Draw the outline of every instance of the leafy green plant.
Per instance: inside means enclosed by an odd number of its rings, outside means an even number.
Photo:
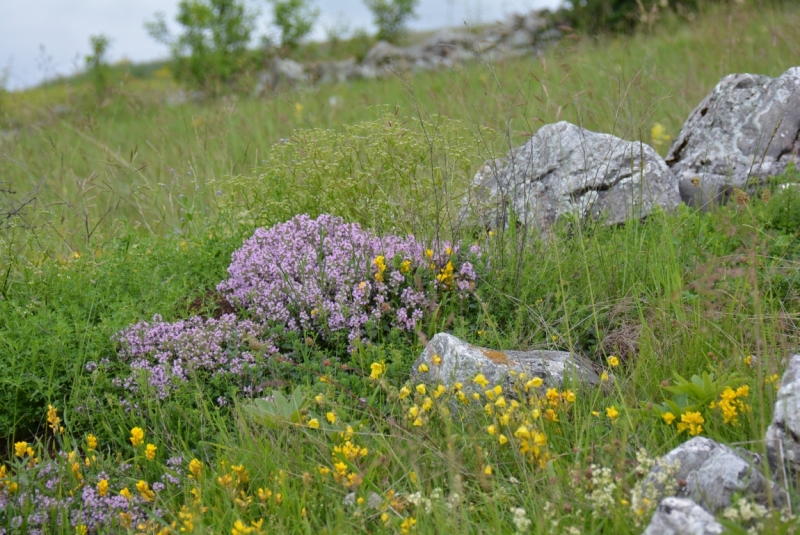
[[[312,0],[268,0],[273,9],[273,24],[279,28],[281,48],[296,49],[302,40],[311,32],[320,12],[318,8],[312,7]]]
[[[231,83],[246,70],[248,62],[247,46],[250,42],[255,25],[254,15],[247,10],[245,4],[239,0],[181,0],[176,19],[184,31],[177,37],[172,36],[167,28],[164,13],[157,13],[154,21],[145,22],[145,27],[152,38],[171,47],[176,66],[175,73],[178,79],[189,83],[199,88],[213,92],[219,92],[226,85]]]
[[[704,408],[716,400],[726,387],[734,386],[739,376],[734,373],[715,377],[713,373],[705,372],[699,375],[693,374],[689,380],[674,372],[674,385],[664,387],[665,390],[673,394],[673,397],[655,408],[659,417],[667,411],[677,416],[685,412]]]
[[[109,86],[111,69],[108,63],[108,50],[112,40],[103,34],[90,36],[91,53],[85,57],[87,72],[93,83],[98,100],[101,101],[107,94],[109,90]]]
[[[377,38],[391,42],[395,42],[405,35],[407,23],[410,19],[415,17],[415,10],[420,0],[364,0],[365,4],[372,13],[374,22],[378,28],[378,33]]]

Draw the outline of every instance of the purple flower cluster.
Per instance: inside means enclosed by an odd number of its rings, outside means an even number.
[[[112,484],[102,497],[97,488],[97,483],[102,480],[111,481],[110,477],[103,472],[90,475],[75,488],[75,478],[70,474],[68,455],[62,452],[54,458],[36,465],[22,465],[17,475],[7,475],[5,482],[0,483],[0,527],[0,534],[24,532],[33,535],[39,535],[51,532],[51,528],[56,527],[63,531],[76,532],[76,526],[85,526],[88,533],[95,533],[113,526],[123,531],[123,523],[135,526],[147,520],[151,516],[152,505],[136,494],[135,489],[130,499],[118,494],[122,486]],[[159,516],[164,512],[157,509],[154,513]],[[155,483],[152,489],[158,493]],[[159,490],[165,489],[163,484]]]
[[[437,292],[452,289],[463,297],[474,285],[476,275],[471,263],[463,262],[456,268],[459,251],[458,245],[442,244],[435,249],[428,249],[413,237],[377,236],[355,224],[344,223],[339,217],[324,215],[312,220],[308,215],[301,215],[269,229],[259,229],[235,252],[228,270],[229,278],[217,287],[232,303],[248,310],[267,324],[283,326],[287,331],[312,332],[325,339],[333,333],[346,331],[352,350],[356,341],[365,342],[365,326],[370,320],[378,324],[386,318],[393,327],[412,332],[429,309]],[[471,253],[478,256],[481,252],[473,247]]]
[[[255,347],[258,353],[269,355],[277,351],[273,344],[263,337],[261,327],[252,321],[240,321],[233,315],[225,315],[218,320],[195,317],[175,322],[165,322],[157,314],[151,322],[140,322],[124,330],[118,335],[120,359],[128,364],[132,372],[128,377],[115,379],[116,385],[131,391],[143,392],[151,387],[160,399],[166,398],[175,386],[200,376],[217,376],[226,374],[241,375],[256,365]]]
[[[257,356],[267,357],[278,352],[270,333],[283,331],[316,336],[327,342],[345,334],[351,351],[360,343],[367,343],[374,332],[370,328],[397,328],[412,333],[441,296],[449,292],[462,299],[474,288],[476,273],[468,258],[480,258],[480,249],[475,245],[462,255],[459,244],[443,243],[429,250],[413,237],[377,236],[355,224],[348,224],[336,217],[325,214],[313,220],[304,214],[269,229],[259,229],[235,252],[228,270],[229,277],[217,287],[233,304],[248,312],[253,320],[240,320],[234,315],[227,315],[217,320],[198,317],[171,323],[156,315],[152,322],[137,323],[118,334],[120,360],[130,367],[131,375],[114,379],[115,385],[136,393],[151,391],[163,400],[178,386],[196,377],[243,376],[256,368]],[[216,399],[221,406],[228,402],[224,395]],[[243,385],[243,391],[258,394],[248,385]],[[128,407],[136,406],[129,400],[121,400]],[[87,369],[95,370],[98,366],[91,362]]]

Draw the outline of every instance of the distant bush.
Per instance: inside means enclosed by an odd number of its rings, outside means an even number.
[[[666,12],[673,12],[683,16],[691,16],[704,2],[709,4],[709,0],[685,0],[678,2],[670,2],[666,0],[578,0],[570,3],[570,7],[560,10],[559,14],[567,23],[576,28],[592,34],[608,32],[630,32],[642,24],[650,26],[662,15]]]
[[[378,29],[378,33],[377,38],[391,42],[395,42],[405,34],[407,24],[409,19],[415,17],[414,11],[420,0],[364,0],[365,4],[372,13],[374,21]]]
[[[311,8],[311,0],[267,0],[273,5],[273,22],[280,30],[281,47],[292,49],[296,49],[301,40],[309,34],[313,28],[315,22],[319,15],[319,8]]]
[[[173,37],[168,30],[163,13],[156,13],[156,19],[145,24],[148,32],[154,39],[171,47],[176,64],[175,75],[180,80],[188,82],[203,90],[218,92],[223,86],[231,83],[246,70],[250,59],[247,48],[255,25],[254,16],[248,12],[243,2],[236,0],[181,0],[176,19],[184,30],[178,37]]]
[[[107,56],[111,41],[107,36],[101,34],[90,37],[91,53],[85,57],[87,72],[95,88],[98,99],[102,100],[108,92],[109,88],[111,68],[109,65]]]
[[[466,192],[475,168],[485,160],[481,145],[474,138],[475,134],[462,123],[439,117],[426,121],[398,121],[394,115],[387,115],[378,120],[343,127],[343,132],[321,129],[299,130],[289,139],[285,139],[271,148],[267,157],[251,176],[234,176],[224,189],[230,195],[219,199],[227,216],[252,226],[269,226],[304,212],[313,216],[329,213],[386,233],[409,233],[419,236],[430,236],[441,230],[451,231],[458,222],[459,203]],[[484,128],[480,133],[481,139],[495,139],[494,133]],[[490,154],[492,149],[483,147]]]

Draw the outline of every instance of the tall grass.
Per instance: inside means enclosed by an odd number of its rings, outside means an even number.
[[[477,166],[523,140],[541,124],[563,119],[629,139],[649,140],[651,125],[661,123],[674,138],[687,114],[723,75],[737,71],[779,75],[798,58],[797,8],[721,7],[688,26],[666,24],[650,34],[617,39],[570,38],[541,58],[524,58],[436,73],[399,73],[395,78],[288,93],[258,100],[238,99],[165,106],[170,86],[121,88],[109,103],[82,113],[80,89],[53,88],[8,96],[19,136],[1,145],[0,174],[16,193],[5,197],[20,213],[5,225],[0,283],[0,432],[13,458],[14,441],[39,439],[36,452],[43,462],[59,448],[89,460],[75,468],[72,457],[53,457],[63,473],[59,498],[89,491],[105,476],[115,494],[144,480],[151,485],[168,474],[179,479],[148,505],[150,524],[134,532],[177,532],[190,519],[193,533],[245,533],[237,521],[257,532],[324,533],[521,532],[517,508],[523,509],[534,533],[641,533],[650,513],[632,508],[642,453],[657,457],[688,438],[662,419],[669,386],[704,371],[713,375],[712,400],[727,386],[749,386],[748,410],[729,423],[705,403],[703,435],[761,453],[775,397],[775,378],[798,343],[800,304],[798,196],[791,188],[699,214],[686,207],[614,228],[564,218],[547,240],[514,226],[496,233],[458,224],[460,200]],[[270,225],[298,213],[335,213],[383,232],[414,232],[421,239],[457,239],[480,246],[491,267],[481,276],[471,306],[444,309],[422,328],[417,344],[387,333],[356,352],[321,346],[302,332],[268,365],[264,396],[293,396],[286,404],[259,401],[232,380],[220,402],[201,381],[187,383],[165,401],[142,395],[131,410],[114,381],[122,368],[113,336],[132,323],[160,314],[168,321],[196,314],[212,317],[225,311],[213,289],[224,276],[231,254],[257,225]],[[407,415],[427,397],[405,381],[427,337],[441,330],[486,347],[555,349],[580,353],[613,376],[601,389],[566,385],[558,421],[538,419],[551,461],[540,463],[521,453],[516,430],[485,410],[486,395],[463,406],[452,391],[436,399],[419,427]],[[354,484],[333,477],[348,424],[354,429],[350,440],[368,452],[346,462]],[[34,476],[24,481],[26,457],[8,461],[14,474],[1,481],[43,487]],[[141,427],[158,452],[152,460],[129,439],[133,427]],[[762,532],[787,532],[797,528],[797,519],[763,518]],[[52,432],[45,420],[47,404],[59,407],[66,433]],[[73,110],[62,117],[35,110],[31,104],[67,102]],[[26,510],[13,504],[0,512],[4,521]],[[125,532],[116,518],[98,532]],[[387,365],[384,376],[370,379],[375,362]],[[202,461],[203,469],[187,477],[191,458]],[[87,450],[89,431],[100,440],[95,452]],[[75,533],[76,526],[52,526],[52,533]],[[369,508],[372,492],[381,496],[381,506]],[[607,468],[607,492],[596,493]],[[791,171],[776,181],[798,182]]]

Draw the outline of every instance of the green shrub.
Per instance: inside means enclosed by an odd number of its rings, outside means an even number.
[[[320,13],[318,8],[311,8],[311,0],[269,0],[273,7],[274,24],[279,28],[281,37],[281,46],[286,48],[293,49],[297,48],[301,40],[309,34],[313,28],[314,24]]]
[[[169,46],[172,50],[176,65],[175,74],[178,79],[189,83],[201,89],[213,92],[219,92],[225,84],[229,84],[245,71],[248,63],[248,53],[247,48],[255,25],[254,16],[248,12],[243,2],[236,0],[181,0],[176,19],[183,29],[183,33],[176,37],[170,36],[163,13],[157,13],[154,21],[147,22],[145,26],[151,36],[158,41]]]
[[[250,225],[267,226],[303,213],[315,217],[323,213],[329,213],[383,232],[411,233],[420,238],[431,236],[438,230],[451,230],[456,222],[461,199],[477,166],[483,161],[478,144],[464,124],[440,117],[427,121],[398,122],[393,115],[378,120],[345,127],[342,132],[317,129],[296,131],[292,138],[273,145],[267,158],[256,170],[256,175],[233,177],[230,186],[234,194],[228,197],[227,212]]]
[[[414,11],[418,4],[418,0],[364,0],[365,4],[372,13],[374,21],[378,29],[378,39],[394,42],[398,41],[406,32],[406,26],[409,19],[415,17]]]
[[[111,41],[107,36],[101,34],[90,37],[91,53],[85,57],[87,72],[94,86],[98,100],[102,101],[108,92],[110,79],[111,69],[108,63],[107,56]]]

